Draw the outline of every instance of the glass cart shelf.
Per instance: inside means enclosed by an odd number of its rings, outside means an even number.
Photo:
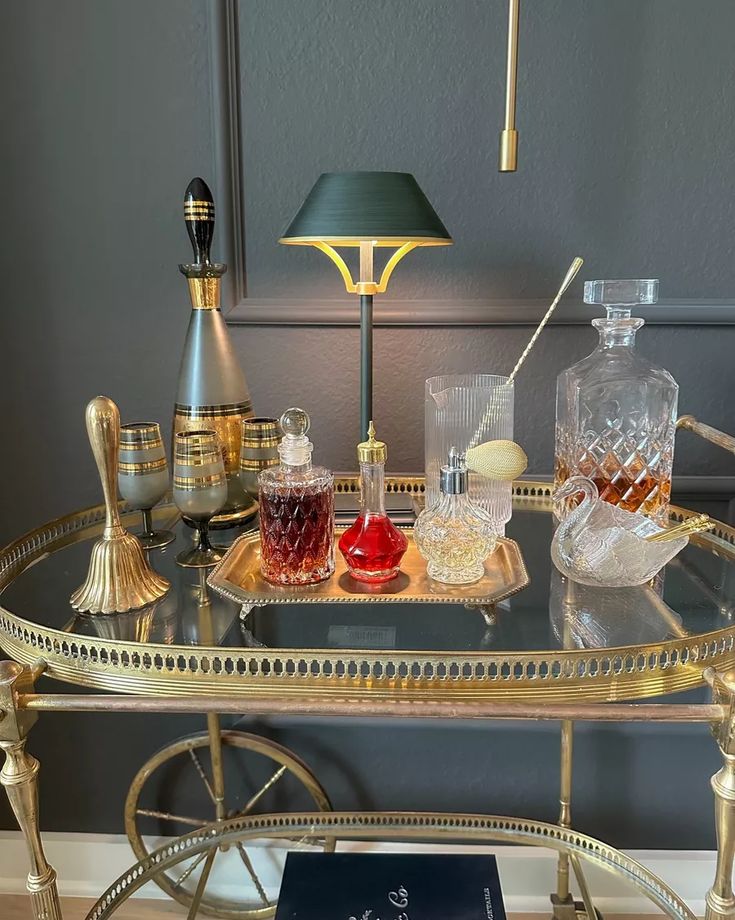
[[[23,804],[32,799],[39,764],[23,750],[30,725],[41,711],[206,712],[207,732],[171,743],[142,765],[129,790],[125,810],[126,830],[139,862],[114,883],[91,910],[89,920],[106,920],[145,881],[152,880],[195,914],[252,920],[274,916],[275,894],[261,905],[259,886],[225,903],[208,890],[208,870],[217,852],[249,845],[253,838],[278,839],[283,846],[306,840],[330,850],[340,838],[525,843],[559,851],[558,886],[552,901],[554,920],[597,916],[578,860],[595,863],[628,880],[671,917],[693,920],[693,913],[673,891],[626,855],[570,828],[573,720],[710,722],[726,763],[713,780],[720,840],[729,839],[735,757],[733,718],[735,646],[735,530],[721,523],[712,534],[699,534],[651,585],[629,589],[592,589],[563,580],[550,563],[551,484],[523,481],[513,484],[513,517],[506,532],[521,548],[531,582],[519,592],[491,606],[457,603],[316,603],[308,605],[274,602],[240,605],[207,589],[207,571],[178,568],[174,557],[194,539],[170,502],[155,509],[155,525],[175,530],[176,542],[151,554],[152,565],[172,582],[172,589],[159,603],[130,614],[91,617],[75,614],[68,599],[86,573],[91,543],[103,529],[103,508],[88,509],[47,524],[0,550],[0,646],[14,661],[0,663],[0,745],[8,755],[3,780],[34,858],[28,886],[36,920],[61,920],[54,870],[45,861],[35,812]],[[314,715],[554,719],[561,720],[560,819],[556,825],[516,817],[402,812],[332,812],[326,791],[299,757],[267,739],[220,727],[218,713]],[[142,823],[150,816],[176,822],[176,816],[141,806],[151,773],[208,749],[216,788],[216,821],[149,852]],[[272,764],[273,776],[289,775],[317,810],[286,814],[241,815],[225,808],[223,755],[234,752]],[[731,853],[721,845],[715,882],[707,897],[707,920],[733,920],[735,904],[730,885]],[[405,476],[387,480],[389,498],[405,524],[424,495],[421,477]],[[642,702],[647,698],[705,684],[712,686],[712,703],[680,704]],[[117,694],[34,693],[33,681],[39,674]],[[359,490],[355,476],[336,478],[337,504]],[[206,867],[188,891],[174,879],[192,875],[192,861]],[[577,878],[584,908],[569,893],[570,872]],[[123,521],[134,530],[139,526],[138,515],[127,513]],[[671,517],[682,521],[690,512],[671,507]],[[219,532],[219,542],[240,535]]]
[[[735,530],[720,524],[712,535],[701,535],[666,569],[657,586],[608,592],[565,584],[550,564],[549,549],[552,527],[549,483],[521,481],[514,486],[514,515],[507,532],[521,546],[532,583],[518,594],[495,606],[486,620],[462,604],[382,604],[311,605],[307,616],[300,605],[270,603],[241,618],[239,605],[210,593],[213,632],[209,641],[198,628],[197,607],[202,591],[197,574],[178,569],[173,558],[192,539],[171,504],[156,508],[155,524],[177,531],[176,543],[151,555],[154,566],[173,582],[173,590],[159,604],[135,613],[106,617],[76,616],[68,604],[68,597],[84,575],[91,541],[101,532],[101,509],[92,509],[68,516],[15,541],[0,554],[0,641],[5,651],[22,664],[45,658],[48,675],[76,684],[144,695],[219,693],[239,697],[299,693],[334,696],[375,696],[437,701],[447,699],[542,701],[610,701],[640,699],[701,685],[706,667],[728,668],[735,663]],[[390,484],[394,493],[419,497],[423,484],[419,477],[401,477]],[[339,480],[338,491],[351,492],[352,479]],[[674,507],[672,514],[678,521],[689,513]],[[138,519],[131,514],[126,523],[134,528]]]

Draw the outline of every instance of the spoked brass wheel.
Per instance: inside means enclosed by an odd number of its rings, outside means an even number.
[[[291,752],[270,740],[242,732],[219,730],[216,716],[211,717],[210,731],[184,738],[163,748],[140,768],[129,790],[125,805],[125,830],[137,858],[143,860],[163,839],[179,836],[205,824],[236,817],[277,812],[306,806],[311,810],[332,811],[328,796],[309,768]],[[333,851],[335,839],[298,835],[275,847],[260,841],[213,847],[169,873],[161,872],[153,880],[174,900],[189,908],[189,917],[204,915],[241,920],[265,920],[274,916],[283,863],[289,849],[307,848]]]

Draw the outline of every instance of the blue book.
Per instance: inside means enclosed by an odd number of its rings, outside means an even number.
[[[495,856],[488,855],[320,853],[290,852],[287,857],[275,920],[506,920]]]

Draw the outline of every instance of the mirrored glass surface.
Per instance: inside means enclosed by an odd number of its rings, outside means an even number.
[[[180,521],[173,505],[156,510],[156,525],[175,530],[176,542],[148,553],[152,566],[171,581],[171,590],[159,603],[139,611],[102,617],[74,613],[68,599],[85,577],[93,540],[100,528],[80,532],[71,544],[36,561],[2,592],[0,604],[28,621],[76,635],[140,643],[267,648],[445,651],[450,652],[552,650],[562,648],[594,648],[646,644],[708,632],[730,625],[735,615],[735,572],[731,547],[716,537],[700,535],[647,586],[622,589],[599,589],[576,584],[560,576],[550,561],[553,518],[542,504],[534,511],[523,501],[508,526],[507,535],[519,543],[531,580],[523,591],[492,608],[468,608],[460,604],[271,604],[245,611],[205,586],[209,570],[184,569],[175,563],[176,555],[193,544],[195,532]],[[214,531],[213,542],[226,547],[241,531]],[[136,531],[139,517],[128,514],[126,524]]]

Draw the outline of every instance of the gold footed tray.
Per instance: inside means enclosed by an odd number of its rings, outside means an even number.
[[[260,572],[260,537],[258,533],[246,534],[238,538],[208,578],[208,584],[221,595],[241,605],[264,605],[270,603],[358,603],[373,602],[438,603],[459,603],[467,605],[490,605],[519,592],[528,585],[529,579],[519,546],[512,540],[500,537],[495,551],[485,562],[485,575],[477,582],[467,585],[446,585],[436,582],[427,575],[425,561],[418,552],[411,531],[406,531],[408,548],[403,558],[399,575],[386,584],[372,585],[360,583],[350,576],[340,553],[336,552],[336,572],[326,582],[305,586],[276,586],[263,579]],[[336,541],[346,528],[337,527],[335,533]]]

